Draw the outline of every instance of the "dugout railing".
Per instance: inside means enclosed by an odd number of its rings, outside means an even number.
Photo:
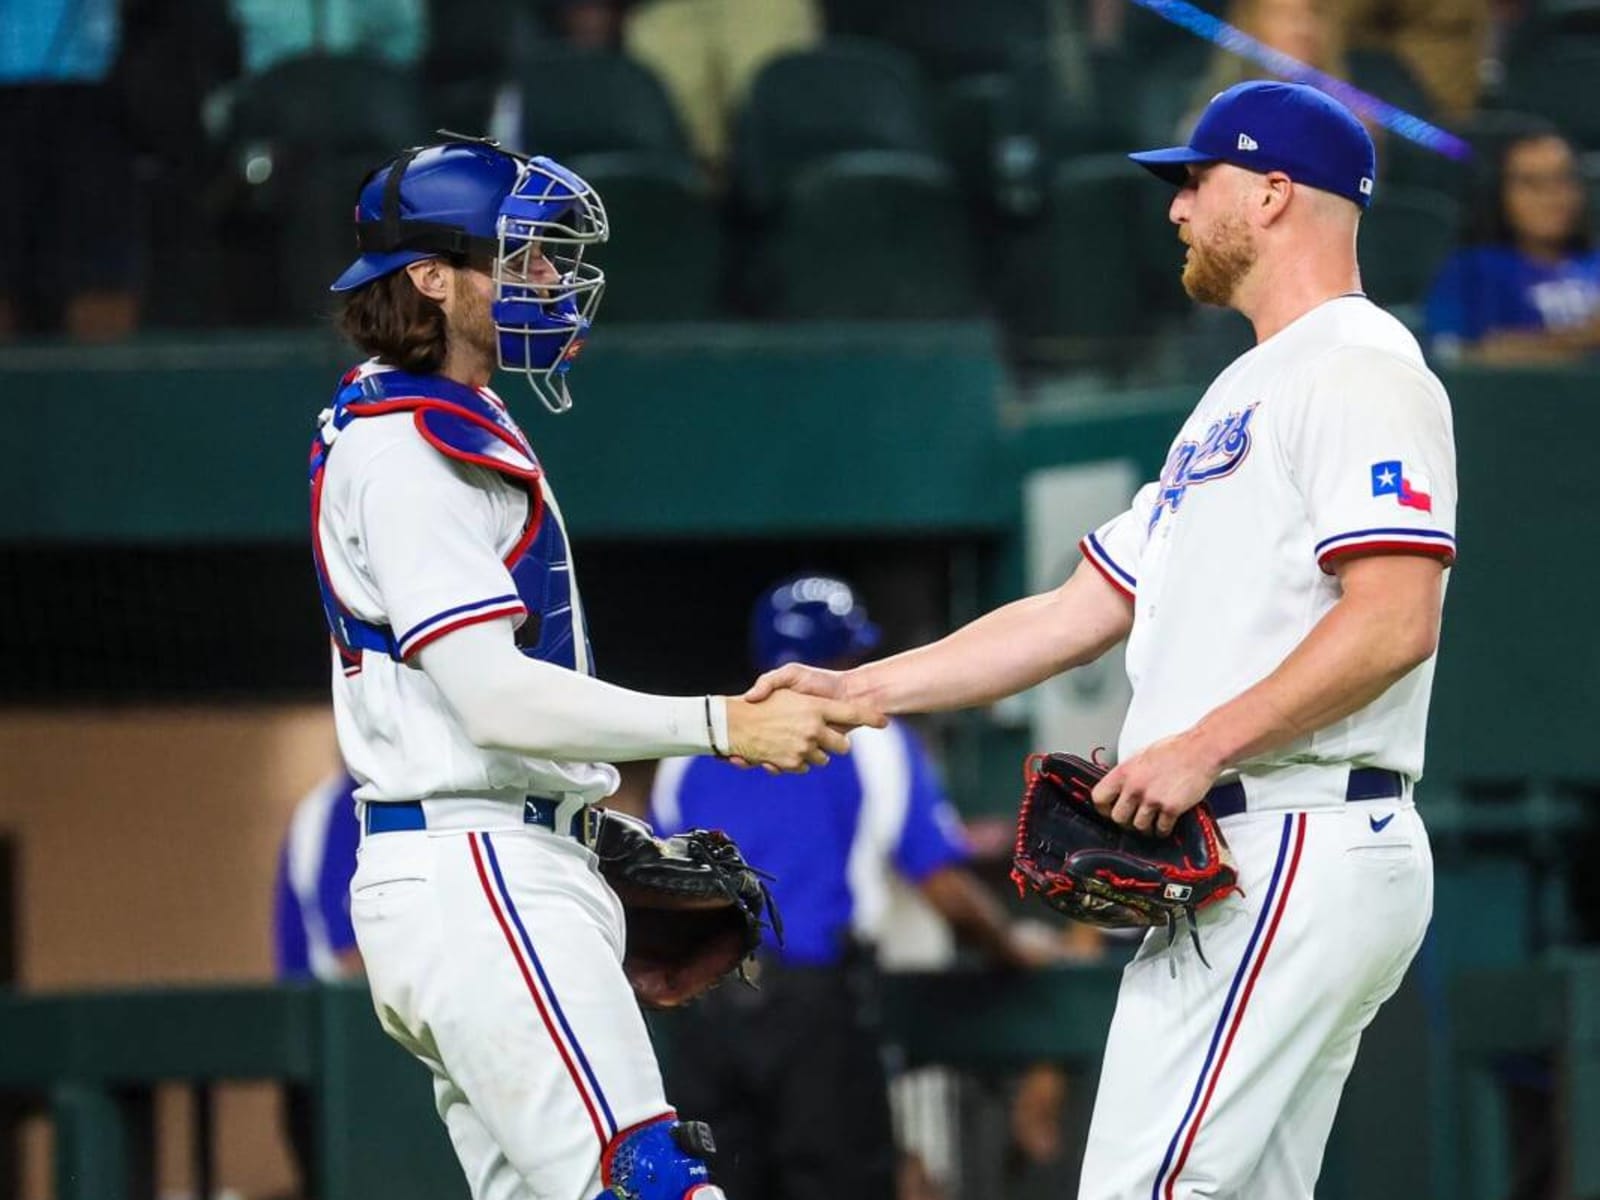
[[[433,1200],[465,1191],[432,1107],[425,1072],[380,1033],[364,989],[355,987],[229,987],[0,997],[0,1099],[29,1102],[54,1123],[54,1200],[150,1200],[155,1196],[153,1091],[160,1083],[187,1082],[197,1103],[191,1174],[200,1195],[216,1180],[206,1114],[210,1088],[228,1081],[275,1079],[307,1090],[312,1110],[319,1194],[323,1200]],[[1429,1196],[1454,1200],[1497,1200],[1504,1196],[1510,1155],[1494,1062],[1507,1052],[1547,1056],[1560,1079],[1561,1170],[1574,1197],[1600,1196],[1600,992],[1600,956],[1568,954],[1534,966],[1462,975],[1446,989],[1446,1028],[1430,1015],[1425,963],[1370,1029],[1338,1118],[1319,1197],[1342,1200]],[[943,1064],[975,1073],[998,1073],[1045,1058],[1085,1068],[1092,1079],[1115,998],[1116,967],[1076,967],[1030,975],[943,974],[890,977],[884,998],[888,1028],[909,1064]],[[1459,1178],[1447,1179],[1432,1166],[1442,1153],[1460,1162]],[[658,1037],[670,1043],[671,1020],[658,1024]],[[1441,1090],[1458,1102],[1440,1107],[1432,1099]]]

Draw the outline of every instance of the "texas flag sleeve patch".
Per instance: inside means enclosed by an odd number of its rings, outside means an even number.
[[[1372,496],[1377,497],[1392,495],[1400,506],[1432,514],[1432,501],[1427,478],[1419,473],[1407,474],[1400,459],[1373,463],[1371,470]]]

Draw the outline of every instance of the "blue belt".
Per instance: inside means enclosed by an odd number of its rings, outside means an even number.
[[[1346,802],[1354,802],[1401,798],[1404,794],[1405,778],[1399,773],[1391,770],[1376,768],[1354,768],[1350,770],[1345,796]],[[1245,787],[1236,780],[1213,787],[1205,797],[1218,819],[1247,812]]]
[[[425,830],[427,826],[424,807],[421,801],[403,802],[371,802],[364,805],[364,828],[367,835],[397,832]],[[557,811],[560,801],[555,798],[529,795],[524,799],[522,817],[524,823],[555,831]],[[582,839],[584,826],[583,819],[585,810],[581,808],[571,816],[568,829],[561,831]]]

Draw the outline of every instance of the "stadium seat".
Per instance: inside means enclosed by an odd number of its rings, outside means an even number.
[[[732,173],[738,195],[756,212],[771,210],[800,171],[837,153],[861,150],[889,150],[936,156],[939,149],[928,98],[916,65],[900,51],[862,41],[837,40],[814,49],[783,55],[767,64],[755,78],[737,123]]]
[[[1514,39],[1506,57],[1505,106],[1540,114],[1555,122],[1568,137],[1585,149],[1600,150],[1600,104],[1595,103],[1593,92],[1595,81],[1600,78],[1600,34],[1564,33],[1545,37],[1534,31]]]
[[[1360,224],[1359,255],[1364,290],[1378,303],[1387,306],[1416,305],[1423,300],[1439,269],[1459,241],[1460,206],[1452,197],[1421,188],[1383,187]]]
[[[226,124],[226,139],[231,142],[258,141],[329,150],[367,150],[379,146],[389,151],[416,142],[425,135],[415,75],[381,60],[362,56],[313,54],[284,60],[258,75],[244,77],[237,86]]]
[[[655,156],[619,153],[574,158],[570,165],[591,183],[603,198],[611,228],[610,240],[590,253],[605,270],[607,279],[602,311],[605,321],[687,321],[708,319],[716,315],[721,281],[720,228],[704,179],[685,164],[665,166]]]
[[[897,151],[860,151],[837,154],[803,169],[795,178],[772,242],[778,313],[789,318],[864,319],[938,319],[972,315],[981,307],[974,283],[974,257],[964,205],[949,168],[928,155]]]
[[[528,148],[561,160],[579,155],[621,152],[650,154],[670,163],[689,161],[689,151],[683,130],[671,100],[660,81],[646,67],[622,55],[547,44],[532,53],[521,71],[523,98],[523,139]]]
[[[1098,123],[1113,132],[1130,148],[1173,144],[1184,118],[1197,109],[1201,101],[1202,82],[1210,62],[1210,49],[1196,38],[1190,38],[1157,51],[1138,53],[1127,49],[1100,51],[1091,58]]]
[[[1146,195],[1171,194],[1120,155],[1101,155],[1059,165],[1048,178],[1046,203],[1040,220],[1006,240],[1001,255],[1002,306],[1009,326],[1026,340],[1049,345],[1042,357],[1100,361],[1126,347],[1131,336],[1149,328],[1149,313],[1141,303],[1141,273],[1138,242],[1160,239],[1162,232],[1130,217],[1146,204]]]
[[[1600,33],[1600,3],[1595,0],[1534,0],[1531,13],[1527,19],[1537,24],[1541,29],[1549,32]]]
[[[296,323],[324,319],[331,306],[326,288],[355,251],[350,209],[361,178],[404,146],[426,143],[432,134],[421,112],[414,75],[384,62],[354,55],[315,55],[286,60],[239,83],[221,141],[224,172],[215,191],[221,252],[222,304],[230,320],[248,325]]]
[[[1052,63],[1042,55],[1008,71],[969,76],[944,85],[938,95],[939,124],[948,157],[966,194],[983,210],[1015,218],[1032,216],[1042,202],[1045,176],[1053,163],[1065,158],[1125,148],[1115,130],[1099,119],[1093,95],[1073,96],[1061,82]]]
[[[930,75],[943,80],[983,72],[1004,71],[1022,59],[1038,53],[1051,39],[1053,22],[1051,0],[989,0],[978,16],[969,0],[892,0],[887,6],[878,35],[910,52]]]

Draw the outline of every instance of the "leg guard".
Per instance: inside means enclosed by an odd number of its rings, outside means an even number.
[[[640,1123],[618,1133],[604,1150],[601,1166],[601,1179],[606,1188],[594,1200],[726,1200],[723,1191],[710,1183],[707,1162],[716,1152],[709,1128],[702,1122],[679,1122],[672,1113]]]

